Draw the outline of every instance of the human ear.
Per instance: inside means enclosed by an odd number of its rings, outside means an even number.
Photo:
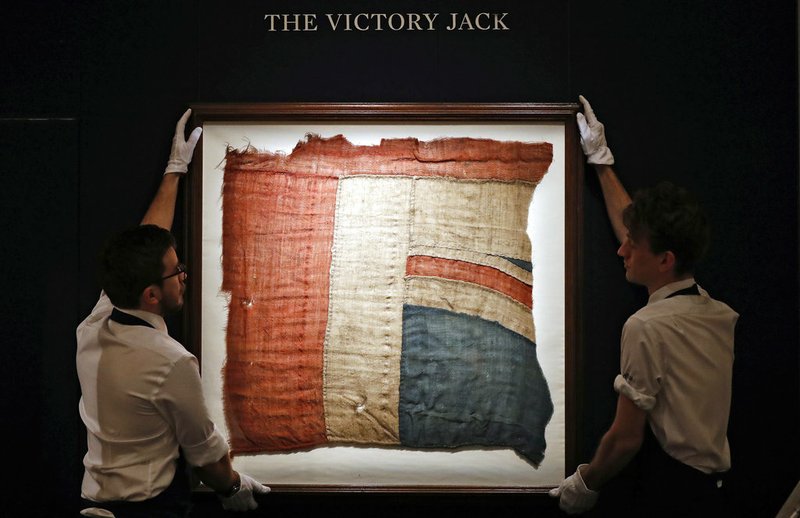
[[[660,270],[663,272],[674,270],[676,262],[676,257],[673,252],[667,251],[663,253],[660,264]]]
[[[160,289],[157,285],[153,284],[144,289],[142,293],[141,298],[142,302],[146,305],[155,305],[160,302],[161,294]]]

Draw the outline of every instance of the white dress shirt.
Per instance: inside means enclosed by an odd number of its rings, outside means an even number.
[[[188,464],[192,466],[203,466],[219,460],[229,452],[227,442],[209,418],[202,392],[197,359],[180,344],[168,335],[165,321],[159,316],[146,311],[120,310],[152,324],[153,328],[140,325],[125,325],[108,319],[114,307],[104,292],[92,312],[77,328],[77,353],[76,360],[82,395],[79,405],[80,415],[87,429],[88,451],[84,458],[85,471],[82,484],[82,497],[96,501],[122,500],[139,501],[154,497],[168,487],[174,476],[180,447]]]
[[[648,413],[648,420],[655,436],[664,450],[674,458],[705,473],[725,471],[730,468],[730,454],[727,433],[731,394],[734,353],[734,329],[739,315],[725,304],[709,297],[708,293],[699,288],[700,295],[683,295],[667,298],[670,294],[696,284],[693,278],[665,285],[651,295],[647,305],[629,318],[623,328],[621,344],[621,373],[614,381],[614,388]]]

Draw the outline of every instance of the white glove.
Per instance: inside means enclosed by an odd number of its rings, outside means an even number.
[[[191,161],[194,150],[202,132],[202,128],[198,127],[194,129],[187,140],[184,140],[185,125],[189,118],[192,110],[188,109],[178,121],[172,143],[171,151],[168,163],[164,175],[172,173],[184,174],[188,172],[188,165]]]
[[[580,94],[579,99],[583,106],[585,115],[581,113],[577,113],[577,122],[580,134],[580,142],[584,152],[587,157],[587,162],[591,164],[597,164],[610,165],[614,164],[614,158],[607,144],[604,132],[604,125],[598,121],[589,102]]]
[[[256,509],[258,506],[253,494],[265,494],[270,492],[270,487],[261,484],[251,477],[240,472],[240,488],[235,494],[229,497],[220,497],[221,503],[225,510],[238,511],[247,511]]]
[[[573,475],[567,478],[556,488],[550,490],[549,495],[555,498],[560,498],[559,503],[559,508],[569,514],[580,514],[587,511],[593,507],[598,499],[599,492],[588,489],[580,473],[581,468],[589,464],[580,464]]]

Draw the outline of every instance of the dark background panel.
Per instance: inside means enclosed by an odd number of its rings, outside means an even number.
[[[99,289],[95,280],[96,252],[110,232],[138,223],[161,177],[176,119],[193,102],[322,101],[488,101],[575,102],[578,94],[587,95],[605,125],[620,177],[631,191],[667,179],[694,191],[706,207],[715,231],[708,257],[698,273],[699,283],[739,312],[730,436],[734,466],[730,483],[735,516],[773,516],[800,477],[800,396],[798,344],[798,59],[796,2],[783,0],[764,5],[659,0],[651,2],[535,1],[287,1],[70,2],[52,0],[4,8],[0,23],[6,57],[0,88],[1,210],[10,234],[1,254],[4,287],[10,295],[4,304],[3,409],[16,419],[11,438],[28,452],[29,461],[18,468],[22,480],[38,480],[47,473],[47,490],[31,482],[3,495],[9,512],[35,500],[32,516],[70,516],[75,509],[86,439],[77,414],[78,387],[74,366],[74,327],[93,305]],[[616,396],[610,385],[618,371],[620,330],[626,318],[647,301],[642,289],[627,285],[596,180],[588,169],[584,192],[582,327],[584,340],[578,458],[587,461],[613,416]],[[263,501],[263,514],[317,514],[342,509],[358,515],[434,513],[483,515],[521,513],[559,515],[544,495],[273,495]],[[269,13],[318,13],[377,12],[440,12],[439,24],[450,12],[505,12],[509,31],[452,31],[398,32],[268,32],[263,17]],[[214,497],[198,496],[197,516],[219,515]],[[174,231],[182,236],[186,221],[179,215]],[[179,322],[172,322],[172,333],[180,338]]]
[[[119,2],[91,2],[81,9],[79,37],[81,90],[79,109],[81,114],[80,246],[81,250],[80,276],[88,281],[81,284],[78,303],[82,314],[86,314],[96,302],[99,290],[95,277],[97,252],[111,232],[139,223],[159,182],[169,154],[175,123],[196,97],[198,60],[196,39],[198,7],[194,2],[123,1]]]
[[[25,3],[15,3],[3,6],[0,22],[0,46],[3,50],[2,79],[0,83],[0,117],[26,116],[75,116],[81,93],[77,36],[83,12],[80,6],[75,6],[67,0],[50,0],[35,7]]]
[[[78,274],[78,157],[79,125],[75,119],[49,120],[0,120],[0,176],[3,180],[0,220],[4,222],[4,242],[0,259],[4,297],[0,301],[3,338],[0,350],[0,379],[2,383],[2,412],[9,457],[26,460],[12,466],[13,477],[20,481],[49,480],[45,492],[40,484],[27,482],[13,490],[4,492],[0,501],[13,509],[18,502],[33,501],[45,508],[76,500],[80,485],[76,473],[85,444],[77,412],[79,393],[74,365],[75,346],[74,329],[78,316],[75,297],[80,280]]]
[[[768,516],[772,506],[798,482],[797,469],[765,459],[800,458],[800,451],[788,430],[800,430],[798,419],[797,272],[797,159],[796,6],[787,3],[767,9],[753,5],[728,8],[697,2],[656,2],[634,7],[628,2],[612,3],[574,2],[572,11],[575,30],[572,83],[592,101],[605,125],[620,177],[631,190],[667,179],[694,191],[707,210],[714,232],[708,256],[696,275],[701,285],[742,314],[737,328],[734,391],[729,434],[734,466],[730,485],[741,516]],[[614,374],[618,357],[591,345],[592,332],[612,337],[620,321],[620,292],[638,291],[609,276],[605,258],[594,255],[599,242],[588,239],[586,278],[600,281],[583,289],[585,308],[597,307],[607,296],[613,299],[598,316],[585,309],[587,369],[601,364],[603,369],[586,375],[586,382],[596,387]],[[603,434],[613,405],[612,398],[591,395],[602,401],[598,408],[586,407],[586,447]],[[601,206],[594,208],[596,195],[587,196],[587,236],[597,225],[608,228]],[[644,302],[640,292],[625,300],[625,314]],[[784,388],[788,407],[774,399]],[[605,249],[615,246],[608,230]],[[589,192],[600,192],[590,181]]]
[[[426,101],[523,101],[535,98],[541,102],[563,100],[568,78],[568,4],[554,0],[527,2],[502,0],[489,3],[474,0],[448,1],[365,2],[352,0],[334,3],[318,1],[241,1],[234,3],[207,2],[199,14],[199,96],[202,101],[366,101],[381,102]],[[369,31],[331,29],[325,15],[368,13],[426,13],[440,13],[434,23],[435,31],[378,31],[374,21]],[[450,13],[481,13],[508,13],[502,20],[509,31],[447,30],[451,23]],[[317,14],[318,31],[280,31],[270,32],[263,15],[289,13]]]

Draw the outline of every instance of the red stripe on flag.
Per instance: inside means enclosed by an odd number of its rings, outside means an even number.
[[[491,267],[463,261],[427,256],[409,256],[406,268],[406,275],[411,276],[437,277],[446,279],[473,283],[499,292],[532,309],[532,297],[531,286],[501,271]]]

